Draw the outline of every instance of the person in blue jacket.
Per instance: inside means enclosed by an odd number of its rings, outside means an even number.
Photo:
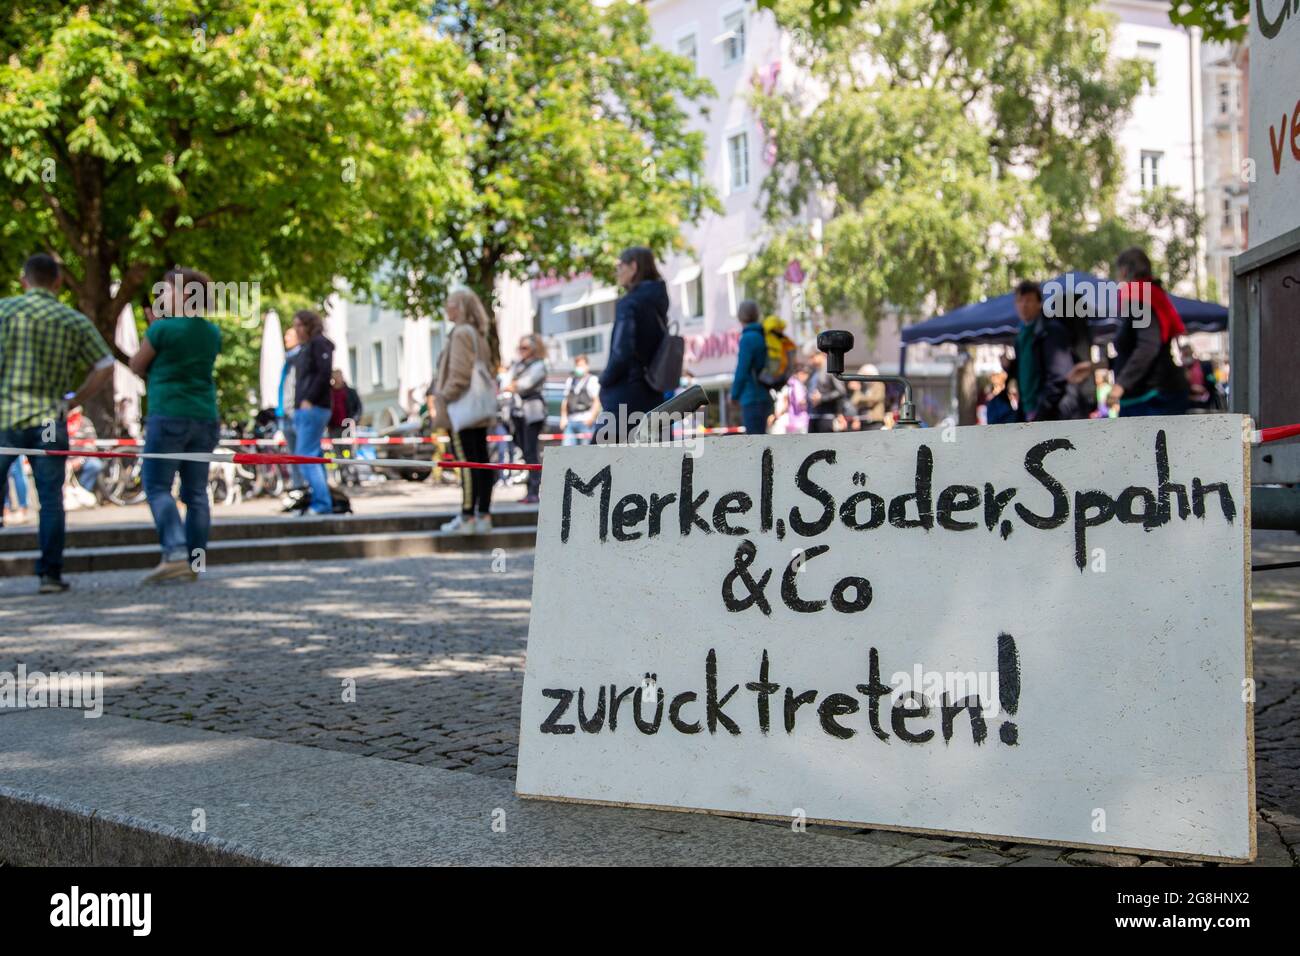
[[[738,348],[738,358],[730,396],[740,405],[745,433],[749,435],[765,434],[774,406],[770,390],[760,382],[759,376],[767,367],[767,347],[757,304],[750,299],[739,303],[737,316],[742,325]]]
[[[666,284],[659,273],[652,251],[645,247],[632,247],[621,253],[616,269],[616,280],[628,291],[617,302],[607,363],[600,377],[600,403],[603,411],[593,433],[597,444],[626,441],[629,417],[635,413],[644,414],[664,401],[664,395],[651,387],[646,379],[646,372],[668,330],[667,320],[669,301]]]

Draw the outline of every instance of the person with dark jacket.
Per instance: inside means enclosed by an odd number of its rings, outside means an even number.
[[[767,346],[757,304],[749,299],[739,304],[737,315],[742,327],[738,348],[738,358],[730,396],[741,406],[742,423],[747,435],[758,435],[766,433],[768,419],[772,414],[774,406],[770,390],[759,381],[759,376],[767,367]]]
[[[636,413],[645,414],[666,399],[646,381],[646,372],[668,331],[667,320],[669,301],[666,284],[659,273],[651,250],[644,247],[631,247],[622,253],[616,266],[616,281],[628,291],[617,302],[607,363],[600,377],[600,403],[603,411],[594,433],[595,443],[626,442],[629,417]]]
[[[809,403],[810,407],[809,428],[810,433],[830,433],[834,431],[837,420],[842,418],[848,395],[846,385],[826,369],[825,354],[819,352],[811,357],[813,371],[809,385]]]
[[[1022,324],[1017,335],[1014,358],[1006,365],[1009,376],[1018,385],[1020,419],[1029,422],[1080,419],[1089,417],[1095,405],[1090,407],[1080,398],[1081,392],[1076,386],[1086,378],[1092,380],[1091,364],[1076,360],[1069,331],[1058,318],[1044,315],[1041,288],[1037,282],[1025,280],[1015,290],[1015,307]]]
[[[520,447],[526,464],[540,464],[540,437],[547,415],[543,388],[547,377],[546,351],[544,342],[539,334],[527,334],[518,343],[518,358],[511,367],[506,388],[512,395],[511,425],[515,443]],[[526,495],[520,501],[524,504],[539,504],[541,472],[534,470],[527,473]]]
[[[1116,379],[1107,397],[1108,405],[1118,405],[1120,417],[1185,414],[1188,406],[1188,385],[1185,373],[1175,364],[1170,347],[1172,339],[1187,333],[1185,327],[1172,302],[1152,273],[1150,260],[1141,248],[1133,247],[1122,252],[1116,259],[1116,274],[1123,287],[1121,291],[1122,325],[1114,341],[1117,356],[1114,364]]]
[[[317,312],[302,310],[294,315],[293,326],[301,347],[294,359],[295,386],[294,421],[297,441],[293,453],[300,456],[321,457],[321,443],[332,413],[331,380],[334,343],[324,335],[322,318]],[[298,466],[311,491],[310,513],[319,515],[333,513],[333,503],[323,465],[307,464]]]
[[[363,404],[356,389],[347,384],[342,369],[333,369],[331,376],[331,414],[329,422],[329,434],[332,439],[351,438],[362,414]],[[344,484],[360,484],[356,469],[350,465],[340,464],[340,478]],[[356,448],[350,445],[344,445],[338,455],[342,458],[356,458]]]

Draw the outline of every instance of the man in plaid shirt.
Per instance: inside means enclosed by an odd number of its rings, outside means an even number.
[[[25,295],[0,300],[0,448],[69,449],[65,410],[78,406],[111,381],[115,359],[89,318],[58,301],[56,294],[61,281],[58,263],[50,255],[36,254],[26,261],[21,279]],[[62,577],[65,524],[63,501],[65,458],[35,455],[30,458],[40,504],[39,535],[41,555],[36,564],[41,593],[60,593],[69,587]],[[0,489],[5,488],[14,455],[0,455]],[[79,388],[72,390],[84,375]]]

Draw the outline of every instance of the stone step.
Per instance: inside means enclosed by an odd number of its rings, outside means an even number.
[[[0,710],[0,863],[15,865],[264,865],[313,866],[550,865],[765,866],[895,865],[923,857],[923,851],[880,845],[850,837],[852,830],[795,832],[786,820],[770,825],[707,814],[619,808],[517,798],[511,781],[302,746],[107,715],[90,720],[73,710],[16,710]]]
[[[343,533],[218,540],[210,541],[206,560],[212,565],[270,561],[321,560],[352,558],[417,556],[441,553],[530,548],[535,545],[536,527],[531,525],[497,526],[490,533],[479,535],[442,535],[426,530],[356,534]],[[117,570],[153,568],[160,559],[156,540],[146,544],[115,544],[110,546],[69,548],[65,550],[65,573],[72,574]],[[38,550],[0,552],[0,577],[32,576]],[[315,525],[318,532],[329,520],[316,523],[303,518],[302,525]]]
[[[224,519],[217,510],[214,514],[211,542],[332,535],[382,534],[421,531],[434,531],[454,516],[454,512],[412,511],[368,515],[364,513],[321,517],[302,517],[295,515]],[[99,548],[144,545],[157,546],[157,533],[152,524],[138,522],[84,527],[68,527],[66,548]],[[30,525],[0,530],[0,553],[34,551],[39,547],[37,528],[34,520]],[[535,526],[536,508],[525,507],[499,510],[492,515],[496,527]]]

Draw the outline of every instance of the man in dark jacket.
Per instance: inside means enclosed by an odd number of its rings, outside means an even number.
[[[1019,404],[1022,420],[1030,422],[1088,418],[1095,406],[1089,407],[1075,386],[1086,377],[1090,382],[1092,373],[1090,363],[1076,360],[1069,331],[1059,319],[1044,315],[1041,288],[1037,282],[1022,281],[1015,290],[1015,307],[1022,324],[1017,335],[1015,356],[1007,366],[1008,373],[1017,383],[1020,399]]]
[[[625,441],[629,416],[637,413],[643,414],[665,401],[665,396],[652,388],[646,380],[646,370],[653,360],[667,331],[669,300],[666,285],[659,273],[650,250],[636,246],[624,252],[616,267],[617,281],[628,290],[617,302],[607,363],[600,377],[600,402],[603,412],[595,430],[596,443]]]

